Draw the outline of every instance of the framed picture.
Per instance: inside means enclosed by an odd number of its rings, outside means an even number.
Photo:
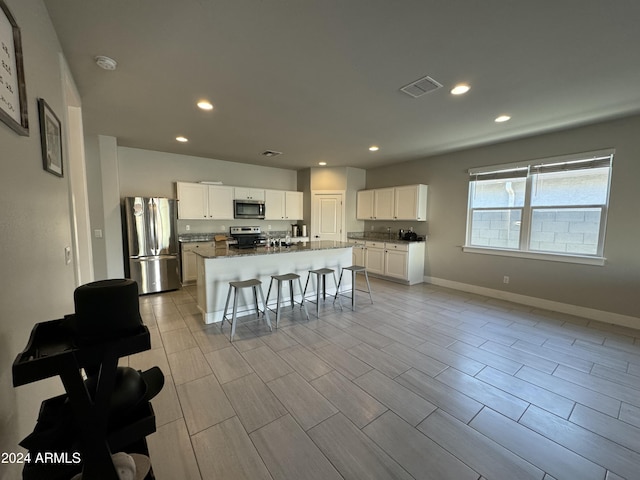
[[[14,18],[3,0],[0,0],[0,119],[17,133],[24,136],[29,136],[28,111],[24,74],[22,50],[20,31]]]
[[[44,169],[49,172],[63,178],[62,130],[61,127],[61,122],[45,101],[44,99],[38,99],[38,106],[40,121],[40,127],[41,145]]]

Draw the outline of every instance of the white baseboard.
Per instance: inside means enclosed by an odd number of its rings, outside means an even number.
[[[425,276],[424,281],[431,284],[471,293],[477,294],[543,309],[574,315],[602,322],[636,329],[640,329],[640,317],[635,317],[554,301],[499,290],[432,277]]]

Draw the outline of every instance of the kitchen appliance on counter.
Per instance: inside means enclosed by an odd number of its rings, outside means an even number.
[[[239,219],[265,219],[265,202],[261,200],[248,200],[244,199],[242,200],[234,200],[234,218]]]
[[[178,253],[177,216],[177,209],[176,200],[156,197],[127,197],[124,204],[125,214],[125,227],[127,239],[125,257],[125,268],[126,276],[137,282],[139,293],[143,294],[180,289],[180,265]]]
[[[292,224],[291,236],[293,237],[297,237],[301,236],[300,234],[300,232],[301,234],[299,225],[295,224]]]
[[[407,232],[405,232],[404,235],[403,239],[406,241],[417,241],[417,235],[415,232],[411,231]]]
[[[250,248],[254,248],[258,246],[263,246],[267,244],[267,238],[262,234],[260,226],[243,226],[233,227],[230,227],[230,236],[237,242],[229,245],[230,247],[242,249]]]

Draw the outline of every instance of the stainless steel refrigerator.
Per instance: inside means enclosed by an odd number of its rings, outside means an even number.
[[[177,207],[176,200],[166,198],[148,197],[126,197],[124,206],[126,222],[127,250],[125,262],[127,276],[137,282],[140,294],[144,294],[176,289],[180,288],[180,270],[177,228]]]

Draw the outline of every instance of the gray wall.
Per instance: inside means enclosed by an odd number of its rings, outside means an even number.
[[[428,184],[428,221],[425,227],[416,222],[416,231],[426,229],[429,234],[425,275],[429,277],[494,289],[634,317],[640,317],[640,255],[637,250],[640,236],[640,217],[638,213],[638,180],[640,176],[640,115],[564,131],[373,169],[367,170],[367,188],[418,183]],[[613,168],[609,212],[605,248],[606,266],[593,266],[467,253],[461,251],[465,239],[468,181],[467,168],[602,149],[610,147],[616,148]],[[510,275],[510,283],[506,285],[502,283],[503,275]],[[384,228],[377,221],[376,228]]]
[[[65,265],[64,247],[72,245],[69,200],[68,173],[63,179],[44,172],[41,159],[37,98],[44,98],[61,120],[65,119],[59,53],[61,49],[44,4],[39,0],[5,0],[21,30],[25,68],[30,135],[26,137],[19,136],[0,122],[0,234],[2,249],[0,260],[0,340],[0,452],[19,452],[17,443],[33,429],[41,401],[60,391],[58,378],[13,389],[11,365],[15,357],[26,345],[31,330],[35,323],[58,318],[73,311],[74,274],[72,265]],[[20,478],[21,465],[1,464],[0,478],[5,480]]]
[[[296,170],[283,169],[263,166],[246,165],[220,160],[123,147],[118,147],[118,159],[121,196],[161,196],[176,198],[175,181],[197,182],[202,181],[221,181],[227,185],[266,188],[281,190],[296,190]]]
[[[122,249],[122,234],[119,203],[123,197],[130,196],[160,196],[176,198],[175,181],[222,181],[225,185],[255,187],[283,190],[297,190],[297,172],[293,170],[262,166],[252,166],[220,160],[118,146],[115,137],[93,137],[85,138],[87,165],[87,174],[90,187],[96,184],[96,189],[90,188],[90,201],[92,205],[90,211],[92,230],[103,229],[103,238],[92,238],[95,279],[103,279],[121,275],[124,268]],[[291,222],[283,221],[227,220],[223,221],[203,220],[178,220],[178,233],[187,233],[187,224],[191,233],[207,233],[228,231],[229,225],[260,225],[266,232],[270,225],[272,231],[291,230]],[[110,149],[103,148],[105,143],[114,144],[116,159],[111,158]],[[114,212],[113,203],[114,199],[118,206]],[[110,218],[117,214],[117,222]]]

